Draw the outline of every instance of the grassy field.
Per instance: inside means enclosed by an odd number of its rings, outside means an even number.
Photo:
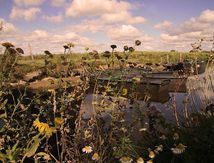
[[[210,53],[191,53],[185,52],[187,53],[181,52],[163,52],[143,51],[141,52],[137,51],[130,54],[128,61],[137,63],[141,64],[150,63],[157,63],[162,64],[168,62],[172,62],[174,63],[179,62],[185,59],[202,60],[206,60],[210,57]],[[18,63],[19,67],[24,71],[22,72],[28,72],[36,70],[40,68],[44,67],[45,63],[44,64],[45,55],[36,55],[38,56],[34,56],[34,60],[31,59],[31,56],[22,56],[18,59]],[[66,57],[73,65],[78,67],[81,63],[82,61],[82,57],[85,57],[90,55],[86,53],[83,54],[81,53],[76,54],[76,53],[73,54],[65,55]],[[59,55],[54,55],[52,59],[52,63],[55,63],[56,65],[60,63],[60,57],[64,55],[61,54],[57,54]],[[100,55],[100,59],[97,59],[97,63],[98,63],[102,65],[106,63],[104,57],[102,57],[102,53],[98,55]],[[88,61],[90,62],[90,58]],[[122,52],[121,55],[123,55]]]

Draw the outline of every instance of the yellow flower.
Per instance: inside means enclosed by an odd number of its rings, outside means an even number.
[[[147,161],[147,163],[154,163],[152,162],[154,161],[151,160]]]
[[[135,77],[133,78],[132,79],[132,80],[138,83],[142,80],[141,79],[136,77]]]
[[[142,157],[140,157],[137,159],[137,163],[144,163],[144,161]]]
[[[120,160],[121,163],[132,163],[133,159],[129,157],[121,157]]]
[[[54,121],[56,125],[57,126],[61,126],[64,120],[62,118],[58,117],[57,116],[54,120]]]
[[[126,96],[128,92],[126,88],[123,88],[122,93],[123,96]]]
[[[152,151],[150,151],[149,156],[151,159],[155,157],[155,153]]]
[[[175,148],[171,148],[172,152],[175,154],[180,154],[184,152],[185,152],[185,150],[187,146],[186,146],[181,143],[179,143]]]
[[[92,160],[98,161],[100,158],[100,157],[98,153],[94,153],[92,157]]]
[[[33,122],[33,126],[38,129],[39,133],[42,134],[46,135],[50,137],[51,136],[53,132],[55,132],[54,128],[52,128],[46,123],[41,122],[37,119]]]
[[[163,151],[163,145],[162,144],[158,146],[157,147],[156,149],[158,149],[156,150],[160,152]]]
[[[82,150],[82,152],[89,153],[93,152],[92,151],[92,147],[90,146],[85,146]]]

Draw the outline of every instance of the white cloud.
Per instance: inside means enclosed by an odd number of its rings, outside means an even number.
[[[172,27],[172,22],[166,20],[160,23],[155,25],[154,28],[156,29],[165,30]]]
[[[173,35],[177,35],[192,32],[200,32],[205,31],[212,28],[214,24],[214,10],[206,10],[202,12],[198,17],[194,17],[186,21],[179,26],[174,28],[175,29],[166,30],[169,34]]]
[[[36,6],[40,5],[45,1],[43,0],[14,0],[15,4],[19,6]]]
[[[185,50],[191,50],[191,48],[190,44],[195,42],[200,39],[203,38],[211,39],[214,33],[213,24],[214,26],[214,10],[205,10],[197,17],[193,17],[177,26],[173,26],[166,28],[161,28],[164,26],[160,26],[164,24],[162,24],[156,25],[156,28],[160,28],[166,33],[161,34],[160,36],[160,40],[161,44],[165,47],[169,47],[173,48],[172,46],[178,50],[184,51]],[[209,47],[208,44],[211,44],[211,42],[204,42],[202,49],[203,48],[210,50],[206,48]]]
[[[63,6],[65,4],[65,0],[51,0],[51,2],[52,6],[57,7]]]
[[[43,16],[43,20],[44,19],[49,22],[54,23],[61,23],[63,21],[63,17],[60,13],[59,15],[51,16],[46,16],[48,15]]]
[[[72,42],[76,45],[75,46],[74,50],[77,51],[84,51],[84,47],[89,46],[90,48],[93,44],[91,40],[89,38],[85,37],[73,32],[69,32],[53,31],[51,32],[43,30],[38,29],[31,32],[21,32],[11,35],[5,34],[7,33],[2,32],[0,36],[1,42],[3,42],[7,41],[12,42],[15,46],[23,48],[23,49],[26,53],[24,54],[28,55],[28,44],[31,44],[33,54],[43,54],[44,50],[49,50],[54,53],[63,53],[63,46],[65,43]]]
[[[38,8],[31,8],[25,9],[23,8],[13,7],[11,12],[10,14],[10,18],[13,19],[18,19],[23,18],[27,21],[31,21],[36,18],[37,14],[38,14],[42,11]]]
[[[198,18],[201,22],[210,23],[214,23],[214,10],[207,10],[203,11],[199,18]]]
[[[111,0],[101,0],[103,1],[97,0],[73,0],[70,5],[70,6],[66,8],[66,16],[71,17],[91,17],[98,16],[100,19],[100,21],[104,21],[106,23],[110,23],[125,22],[129,24],[136,24],[143,23],[147,20],[144,17],[140,16],[133,16],[130,11],[133,7],[131,4],[125,1]]]
[[[128,24],[136,24],[143,23],[147,20],[144,17],[140,16],[133,17],[128,11],[121,11],[123,12],[113,13],[108,13],[104,14],[101,16],[101,20],[105,21],[107,23],[124,22],[126,22]]]
[[[138,39],[142,41],[151,41],[152,38],[149,36],[145,34],[141,31],[139,30],[135,27],[131,25],[123,25],[121,26],[116,26],[118,27],[112,26],[112,27],[108,29],[107,34],[110,39],[114,41],[125,42],[132,42]]]
[[[97,0],[73,0],[70,5],[67,9],[66,12],[67,16],[75,17],[82,16],[93,16],[102,14],[107,13],[113,13],[122,11],[126,10],[125,11],[131,8],[131,5],[127,2],[123,1],[111,0],[101,0],[103,1]]]
[[[17,27],[16,27],[11,23],[7,22],[2,18],[0,18],[0,22],[4,23],[2,24],[3,28],[2,30],[4,31],[1,31],[5,34],[9,34],[16,33],[18,31]]]

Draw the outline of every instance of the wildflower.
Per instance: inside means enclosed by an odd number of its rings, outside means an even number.
[[[178,133],[174,133],[173,138],[174,140],[178,140],[179,138],[179,137]]]
[[[184,152],[185,152],[185,150],[187,146],[186,146],[181,143],[179,143],[175,148],[171,148],[172,152],[175,154],[180,154]]]
[[[37,127],[40,134],[44,134],[48,136],[49,138],[51,136],[53,132],[55,132],[54,128],[52,128],[46,123],[40,122],[37,118],[33,123],[33,125],[36,129]]]
[[[135,77],[131,79],[134,81],[139,82],[142,80],[139,78]]]
[[[100,157],[98,153],[94,153],[92,157],[92,160],[98,161],[100,158]]]
[[[57,126],[61,126],[64,120],[62,118],[58,117],[57,116],[54,120],[54,121],[56,125]]]
[[[91,146],[85,146],[82,150],[82,152],[87,153],[91,153],[93,151]]]
[[[128,92],[126,88],[125,87],[122,91],[122,95],[125,96],[126,96]]]
[[[91,131],[86,130],[84,133],[84,135],[86,139],[91,137],[92,136],[90,132]]]
[[[156,150],[160,152],[163,151],[163,145],[162,144],[158,146],[157,147],[156,149],[158,149]]]
[[[127,132],[127,129],[123,127],[122,126],[121,131],[123,131],[124,133]]]
[[[152,162],[154,161],[151,160],[147,161],[147,163],[154,163]]]
[[[137,159],[137,163],[144,163],[144,161],[142,157],[140,157]]]
[[[133,159],[129,157],[124,157],[126,156],[122,157],[121,156],[120,161],[122,163],[132,163]]]
[[[145,131],[148,129],[146,128],[143,128],[139,129],[140,132]]]
[[[150,151],[149,156],[152,160],[155,156],[155,153],[152,151]]]

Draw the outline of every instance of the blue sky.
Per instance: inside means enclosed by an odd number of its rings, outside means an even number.
[[[73,51],[81,51],[88,46],[91,50],[95,49],[101,51],[108,49],[110,44],[114,43],[118,45],[120,50],[125,44],[132,45],[135,39],[140,39],[144,44],[139,48],[142,50],[156,50],[167,51],[171,49],[175,49],[181,51],[186,51],[191,50],[190,42],[191,43],[202,37],[211,37],[214,32],[213,28],[214,22],[214,0],[0,0],[0,21],[3,22],[3,30],[0,34],[0,42],[8,41],[13,42],[16,46],[20,46],[27,51],[29,43],[31,45],[34,53],[40,53],[46,49],[58,53],[63,52],[62,45],[72,41],[76,45]]]

